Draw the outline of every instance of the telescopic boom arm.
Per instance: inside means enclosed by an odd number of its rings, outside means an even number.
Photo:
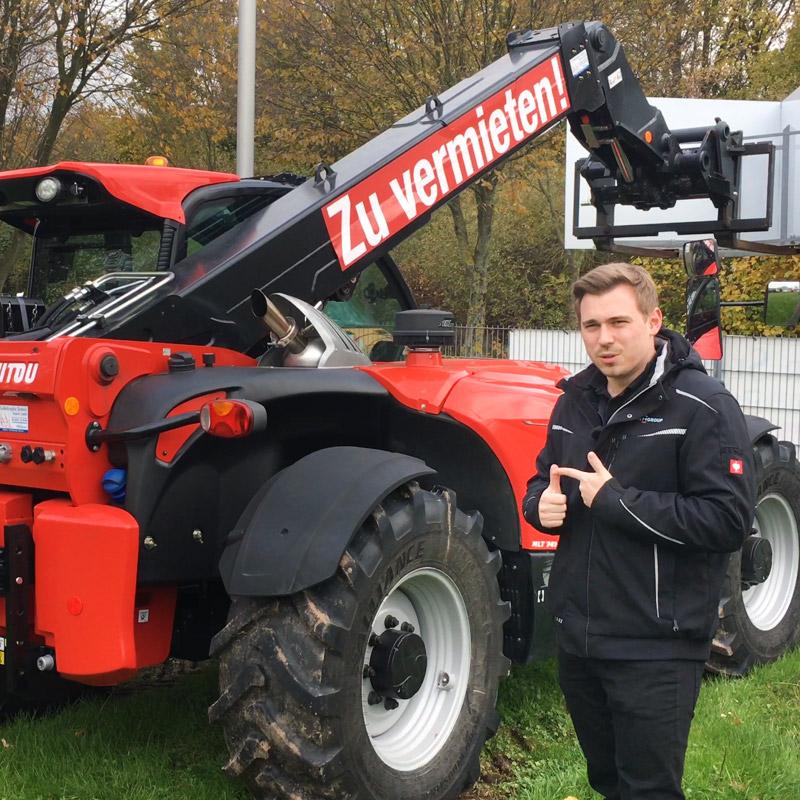
[[[768,229],[769,218],[739,219],[739,176],[742,157],[753,152],[771,152],[771,145],[742,145],[742,133],[731,133],[723,121],[713,121],[708,127],[671,132],[659,110],[649,105],[617,41],[601,22],[579,22],[539,31],[522,31],[508,35],[508,54],[439,95],[331,166],[320,164],[313,180],[308,180],[196,252],[172,265],[169,283],[154,291],[130,314],[113,316],[98,306],[81,335],[171,341],[196,328],[200,337],[212,322],[216,344],[249,353],[263,341],[263,325],[249,310],[252,290],[287,293],[312,304],[334,297],[348,282],[427,221],[433,211],[565,118],[576,136],[591,152],[575,175],[588,181],[598,223],[590,228],[574,227],[577,236],[593,238],[599,248],[620,250],[613,237],[658,233],[663,226],[615,226],[614,210],[619,203],[640,208],[668,208],[685,198],[710,198],[718,213],[718,219],[670,226],[680,233],[736,235],[738,231]]]
[[[313,303],[331,297],[343,284],[427,221],[433,211],[563,119],[591,153],[579,172],[590,184],[599,224],[584,234],[605,247],[624,232],[612,221],[617,204],[665,208],[682,198],[711,197],[720,218],[704,225],[703,232],[762,229],[769,221],[738,220],[737,192],[740,160],[748,151],[722,121],[711,121],[708,128],[671,132],[658,109],[649,105],[620,45],[603,24],[577,22],[545,30],[517,32],[508,36],[508,54],[440,95],[429,97],[424,105],[333,165],[319,164],[315,176],[244,224],[236,241],[226,237],[176,266],[178,293],[197,308],[218,308],[243,336],[245,347],[262,332],[249,311],[249,296],[254,286],[267,294],[279,290]]]

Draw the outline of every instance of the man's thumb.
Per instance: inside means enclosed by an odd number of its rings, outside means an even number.
[[[550,480],[549,489],[556,492],[561,493],[560,479],[560,475],[558,471],[558,465],[553,464],[550,468]]]

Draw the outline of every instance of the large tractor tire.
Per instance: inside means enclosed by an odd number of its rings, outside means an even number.
[[[757,498],[753,535],[742,550],[732,555],[720,603],[720,623],[707,667],[714,672],[733,675],[745,675],[755,664],[773,661],[800,641],[800,468],[793,443],[777,441],[773,436],[765,436],[756,444]]]
[[[343,554],[336,574],[326,582],[288,598],[234,598],[227,625],[214,639],[211,653],[219,655],[221,697],[209,710],[210,720],[222,723],[231,756],[224,771],[243,780],[255,798],[365,800],[442,800],[455,797],[478,779],[481,747],[500,722],[494,705],[499,681],[508,671],[508,662],[502,654],[502,628],[509,606],[500,599],[496,576],[500,566],[500,553],[490,552],[481,536],[482,517],[460,512],[450,491],[427,492],[412,483],[392,493],[374,510]]]

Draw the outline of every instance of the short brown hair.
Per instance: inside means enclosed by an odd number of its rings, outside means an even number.
[[[572,286],[572,292],[575,299],[575,309],[577,318],[580,322],[580,306],[582,298],[586,295],[599,295],[607,292],[619,285],[630,285],[634,290],[639,310],[647,317],[658,305],[658,296],[656,287],[649,273],[643,267],[623,262],[613,262],[596,267],[578,279]]]

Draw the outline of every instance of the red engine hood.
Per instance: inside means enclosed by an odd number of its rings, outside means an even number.
[[[556,384],[569,373],[561,367],[530,361],[443,359],[435,353],[411,353],[406,363],[378,364],[364,369],[399,401],[410,408],[432,415],[445,413],[475,431],[492,449],[508,475],[519,506],[526,491],[527,482],[535,471],[535,460],[546,439],[548,422],[554,405],[561,393]],[[529,549],[555,549],[558,539],[537,531],[522,520],[522,547]]]

